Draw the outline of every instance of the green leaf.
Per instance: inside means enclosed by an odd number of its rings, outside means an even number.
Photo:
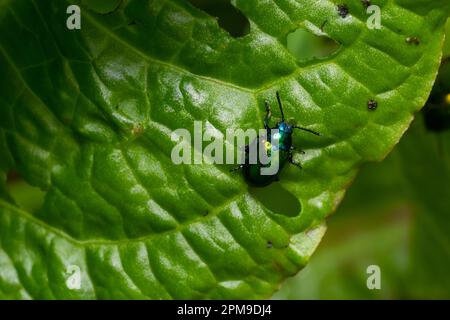
[[[81,3],[81,30],[66,29],[68,1],[2,1],[0,8],[0,165],[4,182],[8,171],[15,170],[30,184],[47,192],[42,207],[34,213],[21,208],[1,191],[0,210],[0,296],[6,298],[258,298],[271,296],[283,279],[298,272],[307,262],[324,233],[324,219],[335,209],[361,163],[382,159],[398,141],[412,119],[413,113],[422,107],[430,91],[440,61],[445,19],[450,7],[438,1],[372,1],[382,9],[382,30],[367,29],[365,8],[359,0],[346,1],[351,15],[342,19],[332,1],[277,1],[237,0],[232,2],[250,21],[250,34],[234,39],[210,16],[183,0],[147,1],[98,1]],[[301,210],[294,215],[269,208],[250,192],[245,182],[226,165],[174,165],[169,156],[174,145],[169,134],[178,127],[193,130],[193,120],[203,121],[208,131],[224,131],[228,128],[261,128],[265,98],[275,105],[275,90],[280,90],[285,106],[285,113],[303,125],[322,133],[322,138],[297,133],[293,142],[307,152],[301,159],[304,169],[290,167],[283,169],[280,186],[300,202]],[[331,56],[305,63],[297,60],[286,48],[286,36],[300,27],[317,33],[322,26],[326,36],[341,44],[341,49]],[[67,289],[68,266],[79,266],[81,273],[81,289]],[[368,111],[367,104],[372,98],[378,102],[377,111]],[[418,37],[420,44],[408,43],[407,37]]]

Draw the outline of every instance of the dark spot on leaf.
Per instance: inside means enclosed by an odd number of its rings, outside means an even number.
[[[369,110],[376,110],[378,106],[378,102],[372,99],[368,101],[367,105]]]
[[[132,133],[134,136],[138,136],[142,134],[144,130],[142,125],[139,124],[137,125],[132,128]]]
[[[406,43],[410,44],[419,45],[420,43],[420,39],[417,37],[407,37],[405,41],[406,41]]]
[[[289,217],[294,217],[299,215],[301,210],[301,205],[299,201],[292,193],[287,190],[278,182],[275,182],[270,185],[266,187],[262,188],[256,188],[250,187],[249,190],[250,194],[272,213]]]
[[[342,18],[346,18],[347,17],[349,13],[349,9],[348,9],[347,5],[343,4],[339,4],[337,7],[338,13]]]
[[[242,37],[250,33],[250,25],[249,21],[246,16],[241,13],[237,8],[232,5],[230,0],[188,0],[192,5],[198,8],[212,16],[217,18],[219,26],[230,34],[234,38]]]
[[[271,241],[267,241],[267,246],[266,244],[267,248],[272,248],[273,247],[273,243]]]
[[[203,216],[208,216],[209,215],[209,211],[207,209],[203,214]]]
[[[330,38],[326,36],[318,36],[303,28],[299,28],[287,36],[287,47],[290,53],[294,56],[300,61],[309,61],[314,59],[318,59],[325,58],[335,53],[340,48],[340,44]],[[327,22],[325,21],[323,25]]]
[[[369,0],[361,0],[361,1],[365,8],[367,8],[371,6],[371,1]]]

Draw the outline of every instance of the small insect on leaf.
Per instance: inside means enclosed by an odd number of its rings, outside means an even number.
[[[292,136],[295,129],[305,131],[320,136],[320,133],[310,129],[294,125],[285,120],[282,102],[279,92],[277,90],[276,95],[281,117],[281,121],[277,122],[275,127],[270,127],[271,113],[269,102],[265,102],[266,111],[266,115],[263,121],[265,130],[267,134],[267,138],[262,137],[258,138],[259,143],[265,151],[265,155],[270,159],[268,165],[261,162],[252,165],[249,161],[252,150],[249,148],[245,148],[245,163],[232,170],[235,171],[242,169],[245,179],[252,187],[265,187],[276,181],[279,181],[278,172],[288,163],[292,164],[302,169],[300,164],[294,160],[294,151],[295,147],[292,144]],[[262,170],[264,169],[272,169],[270,172]]]
[[[339,14],[342,18],[346,18],[347,17],[349,13],[349,9],[348,9],[347,5],[343,4],[341,4],[337,6],[337,9]]]
[[[410,44],[419,45],[420,43],[420,39],[417,37],[407,37],[405,41],[406,41],[406,43]]]
[[[378,106],[378,102],[372,99],[368,101],[367,105],[369,110],[376,110]]]

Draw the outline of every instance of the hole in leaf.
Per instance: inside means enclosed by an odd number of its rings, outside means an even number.
[[[46,193],[39,188],[31,185],[21,178],[19,174],[14,171],[10,171],[7,176],[6,187],[8,193],[19,207],[30,213],[34,213],[42,207]]]
[[[289,217],[294,217],[300,214],[301,209],[301,205],[298,199],[290,192],[284,188],[282,186],[279,182],[275,182],[266,187],[262,188],[249,187],[249,191],[252,196],[260,202],[269,210],[276,214],[283,215]]]
[[[217,18],[219,26],[223,29],[227,31],[231,36],[235,38],[242,37],[246,35],[250,32],[250,24],[246,16],[245,16],[236,8],[231,4],[230,0],[188,0],[192,5]]]
[[[334,53],[340,48],[340,44],[328,37],[324,36],[318,36],[303,28],[300,28],[295,31],[291,33],[287,36],[287,47],[290,53],[295,56],[298,60],[303,61],[308,61],[313,59],[322,58],[328,57]]]

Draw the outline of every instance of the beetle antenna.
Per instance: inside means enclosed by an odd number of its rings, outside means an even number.
[[[299,129],[313,134],[319,136],[320,136],[322,135],[318,132],[314,131],[310,129],[305,128],[296,126],[293,126],[293,128]]]
[[[277,90],[276,94],[280,110],[281,111],[282,121],[285,121],[283,109],[281,99],[278,91]]]

